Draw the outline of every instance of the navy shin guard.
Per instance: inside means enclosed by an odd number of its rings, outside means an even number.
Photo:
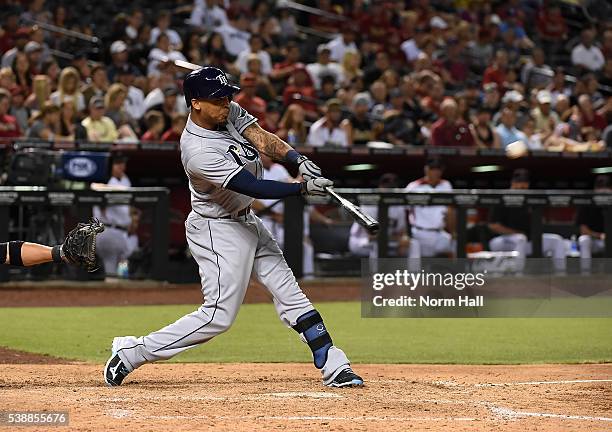
[[[315,366],[319,369],[323,368],[327,359],[327,354],[333,343],[331,338],[327,331],[322,318],[316,310],[312,310],[299,317],[296,324],[293,329],[302,335],[312,351]]]

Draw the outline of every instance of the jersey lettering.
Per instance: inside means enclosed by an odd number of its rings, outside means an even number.
[[[232,144],[233,145],[230,145],[227,151],[228,154],[230,154],[238,165],[243,166],[245,163],[241,160],[238,147],[236,145]]]
[[[249,144],[243,143],[241,142],[240,144],[244,153],[244,156],[247,160],[252,161],[256,160],[258,156],[258,153],[256,149]]]

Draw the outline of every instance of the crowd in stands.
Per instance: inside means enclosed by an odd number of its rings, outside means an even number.
[[[157,9],[158,2],[129,4],[133,9],[115,14],[109,26],[85,21],[73,6],[56,1],[4,1],[0,34],[0,138],[26,137],[54,141],[87,140],[104,142],[177,141],[189,115],[182,94],[182,79],[188,71],[173,66],[173,59],[220,67],[243,89],[234,100],[258,118],[263,127],[274,132],[293,145],[363,146],[374,140],[396,145],[455,146],[502,148],[520,140],[530,149],[595,151],[612,146],[612,17],[604,16],[593,22],[584,17],[577,26],[568,22],[565,5],[546,0],[475,1],[469,0],[310,1],[324,14],[306,13],[267,1],[203,0],[171,2],[172,9]],[[98,38],[98,42],[90,42],[50,29],[49,24]]]

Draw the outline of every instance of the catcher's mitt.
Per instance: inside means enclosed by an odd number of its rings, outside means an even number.
[[[61,254],[63,259],[72,264],[78,265],[84,268],[89,272],[93,272],[97,270],[96,263],[96,235],[104,231],[104,225],[96,219],[92,218],[89,223],[79,223],[66,237],[61,247]]]

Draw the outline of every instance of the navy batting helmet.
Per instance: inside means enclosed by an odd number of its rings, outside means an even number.
[[[230,84],[227,79],[226,74],[221,70],[215,67],[203,67],[203,68],[190,72],[184,80],[183,87],[187,107],[191,107],[191,99],[218,99],[230,96],[240,91],[240,87]]]

